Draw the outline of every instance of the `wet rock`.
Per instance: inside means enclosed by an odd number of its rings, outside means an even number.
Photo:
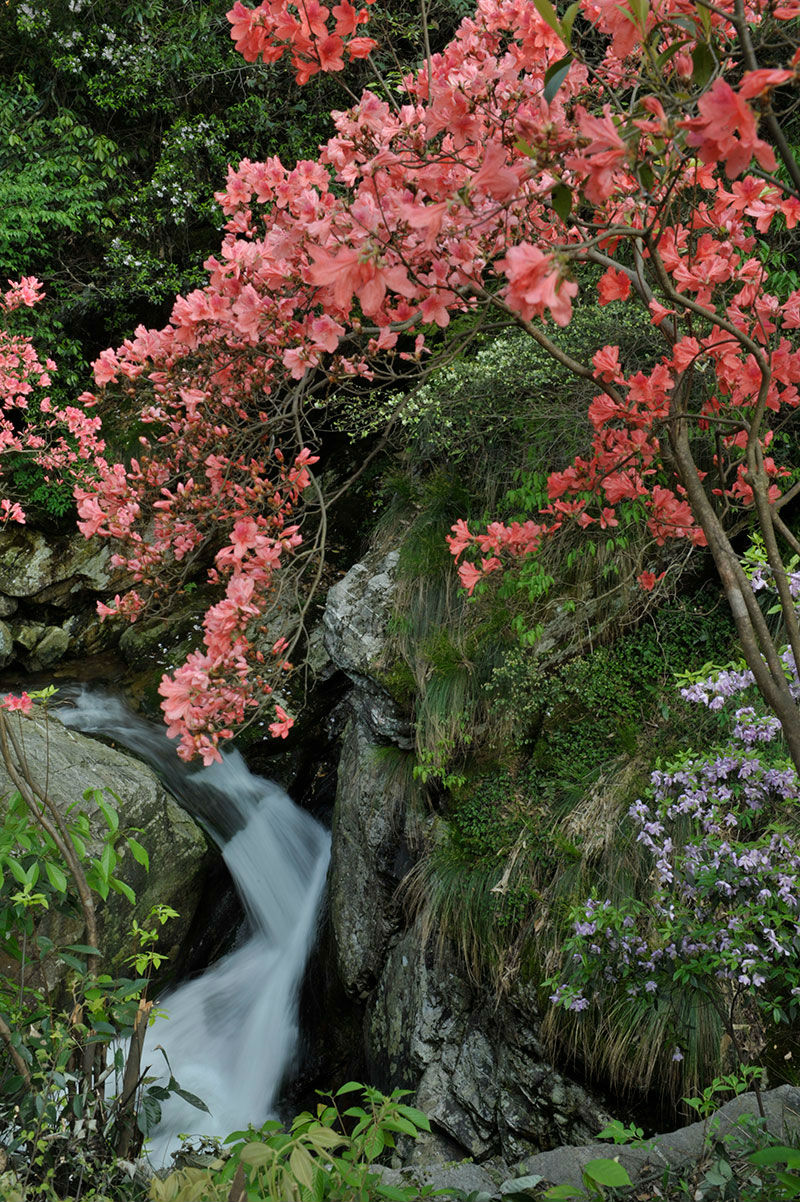
[[[358,714],[351,720],[345,733],[339,765],[337,795],[334,809],[330,877],[330,905],[339,976],[348,996],[364,997],[375,984],[384,962],[389,940],[398,927],[400,915],[395,895],[401,874],[398,870],[398,846],[401,842],[405,798],[387,759],[382,757],[368,726]]]
[[[557,1071],[549,1062],[538,1036],[538,1016],[533,991],[521,991],[500,1000],[470,984],[454,955],[424,946],[419,925],[406,931],[392,949],[366,1016],[368,1058],[377,1080],[416,1091],[416,1104],[427,1114],[435,1128],[476,1161],[497,1160],[510,1164],[529,1152],[595,1133],[610,1117],[599,1100]]]
[[[35,671],[46,669],[62,659],[67,653],[70,643],[70,637],[68,631],[62,627],[50,626],[45,628],[41,637],[36,643],[31,654],[26,661],[26,665],[30,670]]]
[[[49,537],[28,527],[4,530],[0,536],[0,592],[11,598],[35,598],[37,602],[58,605],[68,605],[72,596],[81,591],[105,592],[112,588],[111,548],[98,540],[87,540],[77,533],[69,536]]]
[[[46,628],[45,624],[40,622],[13,622],[10,626],[14,642],[20,646],[26,651],[32,651],[45,632]]]
[[[498,1186],[494,1176],[481,1166],[467,1162],[445,1163],[409,1170],[378,1169],[384,1185],[403,1188],[412,1185],[419,1187],[426,1186],[437,1191],[436,1196],[443,1199],[456,1198],[460,1200],[469,1195],[482,1194],[493,1199],[497,1197]]]
[[[4,622],[0,620],[0,667],[3,667],[10,662],[13,656],[13,635],[8,625]]]

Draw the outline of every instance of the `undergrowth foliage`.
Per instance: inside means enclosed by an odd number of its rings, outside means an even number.
[[[52,1202],[65,1197],[99,1197],[125,1190],[130,1179],[119,1162],[134,1156],[160,1115],[150,1083],[139,1078],[139,1057],[153,1003],[146,998],[151,977],[165,957],[158,951],[159,931],[176,914],[168,906],[158,906],[132,926],[130,975],[109,975],[100,942],[98,908],[116,893],[133,905],[137,899],[126,879],[126,856],[149,870],[148,851],[121,822],[117,797],[91,788],[64,813],[52,800],[45,784],[26,770],[25,725],[35,700],[45,705],[54,689],[37,694],[4,698],[0,713],[0,751],[7,774],[18,790],[5,799],[0,835],[0,935],[5,966],[0,981],[0,1124],[3,1130],[1,1196],[35,1202]],[[38,708],[37,723],[46,719],[46,709]]]
[[[327,1199],[354,1202],[412,1202],[435,1194],[432,1186],[397,1186],[384,1183],[375,1164],[386,1151],[394,1148],[398,1137],[416,1138],[420,1131],[431,1131],[426,1115],[406,1102],[407,1091],[395,1090],[389,1096],[355,1082],[348,1082],[317,1104],[316,1111],[300,1113],[286,1130],[279,1122],[268,1121],[258,1130],[235,1132],[225,1140],[226,1156],[215,1161],[207,1169],[184,1168],[152,1181],[149,1196],[152,1202],[228,1202],[232,1198],[267,1198],[290,1202],[323,1202]]]

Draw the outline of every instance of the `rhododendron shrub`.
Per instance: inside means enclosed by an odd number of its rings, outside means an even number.
[[[49,391],[56,365],[49,357],[42,361],[31,337],[13,328],[15,311],[32,308],[43,299],[42,284],[33,276],[7,282],[9,286],[0,296],[0,492],[0,526],[9,522],[26,523],[25,497],[18,496],[12,475],[21,458],[30,460],[42,470],[45,480],[80,479],[87,471],[92,472],[94,461],[105,448],[99,433],[101,421],[87,409],[88,396],[81,397],[75,405],[57,406],[51,402]]]
[[[171,732],[209,759],[256,699],[270,697],[272,660],[286,662],[254,638],[284,566],[299,553],[297,508],[309,490],[308,399],[350,391],[368,404],[371,389],[425,372],[483,320],[518,325],[598,393],[588,412],[595,437],[591,453],[551,479],[549,512],[512,527],[496,523],[480,535],[459,524],[451,545],[468,589],[510,557],[528,554],[565,521],[612,524],[620,502],[640,504],[656,547],[675,537],[712,548],[757,684],[777,712],[800,764],[800,723],[761,613],[727,539],[728,513],[754,511],[780,585],[780,538],[794,539],[781,517],[787,467],[771,454],[771,424],[796,406],[800,361],[789,338],[800,322],[800,292],[774,295],[755,237],[798,221],[800,177],[772,111],[772,97],[792,90],[800,70],[790,35],[798,4],[729,0],[710,8],[680,0],[626,6],[578,0],[560,18],[547,0],[482,0],[451,42],[404,79],[399,91],[368,90],[349,109],[332,114],[335,131],[316,159],[287,167],[277,157],[232,167],[219,198],[228,223],[221,253],[208,261],[208,285],[177,301],[166,330],[145,331],[96,362],[98,394],[134,397],[150,432],[131,467],[109,464],[79,498],[83,530],[117,539],[119,557],[144,586],[110,607],[131,616],[211,558],[211,581],[224,596],[207,614],[203,650],[162,685]],[[252,10],[238,2],[229,14],[233,36],[248,60],[291,56],[300,79],[368,53],[367,9],[266,0]],[[664,357],[647,372],[621,361],[618,347],[600,345],[590,362],[578,362],[548,338],[548,323],[568,325],[585,263],[601,268],[598,301],[643,305],[664,341]],[[641,570],[644,587],[655,585],[661,571],[657,556]],[[770,40],[770,66],[759,67],[758,38]],[[800,641],[794,610],[786,619],[797,651]],[[781,66],[773,65],[782,32],[787,33]]]

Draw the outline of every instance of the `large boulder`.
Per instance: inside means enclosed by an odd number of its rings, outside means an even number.
[[[87,540],[77,533],[73,535],[50,537],[25,526],[5,529],[0,538],[0,594],[16,599],[33,598],[38,602],[65,607],[76,593],[83,591],[103,592],[110,590],[115,572],[110,563],[111,551],[109,544],[96,539]]]
[[[134,950],[130,933],[133,918],[143,923],[153,905],[160,903],[172,906],[180,916],[163,928],[166,944],[159,949],[174,957],[184,940],[201,897],[204,877],[213,857],[201,828],[168,794],[153,771],[134,757],[62,726],[57,719],[37,708],[31,717],[8,716],[21,753],[23,775],[50,798],[68,823],[77,810],[84,810],[89,817],[92,834],[89,851],[98,854],[106,827],[100,809],[88,791],[99,791],[120,815],[120,835],[130,831],[149,853],[149,873],[127,850],[116,872],[136,893],[135,907],[119,893],[111,892],[105,904],[97,900],[103,968],[113,973],[123,972],[125,958]],[[0,798],[7,798],[16,789],[4,763],[0,758]],[[66,932],[67,941],[78,933]]]
[[[744,1094],[723,1105],[711,1118],[641,1142],[620,1146],[604,1143],[560,1147],[527,1159],[515,1167],[514,1175],[498,1183],[496,1176],[469,1162],[378,1170],[385,1185],[406,1188],[410,1186],[434,1188],[442,1199],[462,1199],[465,1192],[478,1191],[492,1202],[503,1202],[511,1196],[541,1197],[548,1184],[572,1188],[574,1197],[586,1197],[583,1170],[590,1161],[615,1159],[625,1168],[636,1188],[631,1198],[651,1198],[668,1196],[687,1196],[685,1182],[699,1185],[694,1197],[718,1197],[717,1187],[711,1186],[711,1194],[702,1189],[703,1174],[721,1156],[737,1158],[749,1140],[763,1139],[763,1135],[752,1133],[765,1129],[774,1141],[795,1146],[800,1132],[800,1089],[786,1085],[763,1094],[764,1118],[759,1119],[757,1102],[753,1094]]]
[[[96,613],[96,599],[122,590],[128,582],[120,570],[111,565],[111,545],[98,539],[87,540],[77,532],[64,535],[46,535],[29,527],[13,526],[0,532],[0,668],[18,661],[29,671],[46,670],[68,655],[83,656],[104,650],[116,641],[117,634],[112,625],[101,623]]]
[[[709,1118],[641,1142],[615,1147],[605,1143],[561,1147],[528,1158],[517,1166],[516,1177],[537,1177],[546,1184],[567,1185],[580,1189],[583,1185],[583,1169],[589,1161],[614,1157],[624,1166],[634,1184],[641,1187],[663,1183],[668,1178],[675,1181],[692,1176],[709,1156],[711,1148],[729,1145],[731,1154],[736,1154],[748,1132],[760,1128],[768,1132],[774,1141],[788,1143],[795,1147],[800,1130],[800,1088],[785,1085],[762,1094],[763,1118],[759,1114],[758,1101],[753,1093],[742,1094],[726,1103]],[[501,1196],[515,1192],[515,1181],[511,1178],[501,1186]],[[697,1197],[706,1196],[698,1190]]]
[[[412,734],[407,720],[378,679],[382,668],[381,658],[386,644],[387,626],[392,612],[398,552],[373,553],[357,564],[328,591],[323,619],[324,645],[333,665],[345,673],[355,685],[350,703],[378,740],[407,749],[413,748]]]
[[[469,982],[455,955],[445,947],[435,948],[426,943],[418,925],[406,931],[390,952],[367,1014],[368,1060],[378,1081],[415,1090],[417,1104],[429,1117],[435,1129],[446,1137],[448,1150],[477,1160],[512,1164],[528,1153],[594,1135],[610,1117],[601,1102],[555,1069],[546,1054],[538,1034],[538,1013],[533,991],[520,989],[501,999]]]

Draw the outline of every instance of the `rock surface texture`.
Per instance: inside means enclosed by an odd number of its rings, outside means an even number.
[[[367,1073],[377,1086],[410,1088],[431,1120],[436,1135],[418,1143],[410,1155],[434,1162],[469,1157],[493,1165],[500,1180],[508,1165],[531,1153],[565,1141],[590,1139],[607,1118],[600,1103],[549,1065],[537,1034],[537,1016],[532,997],[519,995],[496,1005],[495,997],[472,986],[454,954],[426,946],[417,927],[408,925],[397,891],[413,862],[427,819],[413,812],[398,763],[414,744],[408,721],[380,682],[393,594],[397,553],[369,555],[330,590],[323,620],[325,646],[333,666],[346,674],[353,686],[347,698],[350,716],[344,735],[333,824],[330,907],[338,975],[347,996],[363,1007]]]
[[[733,1154],[747,1127],[758,1121],[758,1109],[754,1094],[744,1094],[723,1106],[710,1118],[633,1145],[617,1146],[607,1143],[560,1147],[529,1158],[517,1165],[513,1176],[501,1182],[477,1165],[462,1164],[440,1165],[422,1169],[383,1170],[384,1184],[398,1186],[412,1184],[437,1188],[442,1199],[463,1197],[459,1190],[481,1190],[483,1202],[500,1202],[511,1195],[521,1195],[537,1186],[567,1185],[575,1187],[576,1197],[584,1195],[583,1168],[588,1162],[598,1159],[617,1159],[626,1169],[634,1185],[642,1189],[670,1180],[702,1178],[704,1165],[719,1157],[717,1147],[720,1143]],[[795,1145],[800,1131],[800,1088],[786,1085],[763,1094],[765,1117],[763,1124],[775,1140]],[[635,1192],[634,1197],[658,1197],[647,1189],[646,1193]]]
[[[531,1150],[554,1146],[567,1139],[590,1138],[607,1118],[593,1097],[550,1065],[537,1033],[537,1008],[533,995],[521,989],[498,1002],[493,995],[468,983],[456,957],[425,946],[417,926],[405,931],[390,952],[379,984],[369,1003],[367,1018],[368,1059],[377,1080],[416,1089],[417,1104],[452,1144],[479,1162],[495,1157],[511,1165]]]
[[[149,853],[149,874],[127,851],[115,874],[132,887],[137,897],[135,908],[120,894],[110,892],[106,903],[98,906],[102,946],[113,954],[104,960],[104,969],[113,973],[123,969],[125,957],[133,951],[129,934],[133,917],[142,922],[156,902],[172,906],[180,916],[164,927],[166,945],[161,950],[172,956],[181,947],[201,895],[203,878],[211,859],[204,834],[191,817],[169,795],[150,768],[133,757],[62,726],[58,720],[39,711],[33,717],[9,716],[22,754],[25,776],[45,792],[69,821],[69,807],[86,810],[96,842],[92,851],[99,849],[106,826],[96,802],[83,798],[86,790],[100,790],[120,816],[120,834],[130,830]],[[0,759],[0,797],[7,797],[15,788]]]
[[[101,650],[113,643],[117,636],[111,627],[101,625],[95,611],[96,598],[118,591],[123,584],[118,571],[111,567],[111,546],[96,539],[87,541],[79,534],[48,536],[27,526],[7,528],[0,533],[0,667],[17,662],[30,671],[47,669],[67,655],[85,655]]]

